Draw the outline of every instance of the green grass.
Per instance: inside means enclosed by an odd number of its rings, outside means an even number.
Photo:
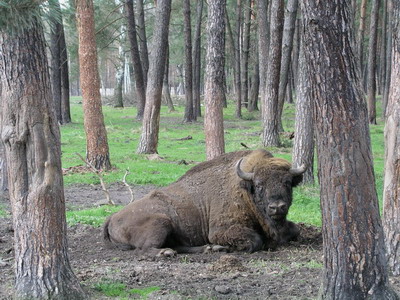
[[[10,215],[9,214],[5,208],[6,207],[2,204],[0,204],[0,218],[6,217]]]
[[[154,286],[139,288],[132,289],[128,289],[126,285],[122,283],[113,281],[108,279],[104,279],[94,285],[94,289],[108,297],[117,297],[120,299],[132,299],[132,297],[135,299],[147,299],[150,294],[156,291],[160,290],[160,287]]]
[[[103,174],[104,180],[109,184],[122,181],[125,172],[129,167],[130,173],[125,180],[131,185],[152,184],[159,186],[165,186],[176,180],[197,163],[206,160],[203,124],[203,119],[199,118],[198,122],[187,124],[182,123],[184,110],[184,106],[176,106],[176,112],[169,113],[167,107],[162,106],[161,111],[158,152],[162,160],[149,160],[147,156],[136,153],[141,133],[141,122],[135,120],[136,108],[115,108],[104,105],[103,110],[109,140],[111,162],[113,166],[113,170]],[[248,113],[243,109],[243,119],[239,120],[234,117],[234,106],[231,102],[224,111],[225,151],[229,152],[244,149],[241,143],[245,144],[251,149],[263,148],[260,135],[262,128],[259,112]],[[83,126],[83,112],[80,98],[76,97],[71,100],[72,119],[74,123],[61,126],[62,150],[62,161],[64,169],[84,164],[75,153],[85,156],[86,141]],[[321,226],[319,194],[319,186],[302,186],[295,189],[293,205],[290,210],[289,219],[294,221]],[[372,125],[370,129],[378,195],[381,200],[383,191],[384,150],[383,121],[380,117],[381,112],[379,102],[377,106],[378,116],[378,125]],[[102,208],[78,211],[69,211],[67,216],[69,224],[82,223],[98,226],[103,223],[106,217],[119,208],[100,207]],[[64,181],[65,185],[80,183],[89,184],[99,184],[98,176],[90,173],[64,175]],[[295,104],[285,104],[283,115],[283,125],[286,131],[294,131]],[[292,140],[282,137],[283,147],[266,148],[276,156],[291,160]],[[193,139],[179,140],[190,135]]]

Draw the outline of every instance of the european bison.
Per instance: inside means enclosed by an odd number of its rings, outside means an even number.
[[[295,224],[285,219],[292,201],[292,188],[301,182],[305,166],[294,169],[288,161],[276,157],[264,150],[230,152],[228,153],[209,161],[198,164],[169,186],[155,190],[142,198],[131,203],[108,219],[104,227],[104,240],[121,249],[132,249],[143,254],[168,256],[177,253],[197,253],[210,251],[231,250],[252,252],[292,240],[300,234]]]

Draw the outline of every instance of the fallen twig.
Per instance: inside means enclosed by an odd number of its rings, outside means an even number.
[[[82,157],[79,153],[75,153],[90,169],[93,173],[97,175],[100,181],[102,189],[105,194],[106,198],[108,204],[111,205],[115,206],[115,204],[110,197],[110,195],[103,178],[101,171],[95,168],[92,164]]]
[[[129,168],[127,168],[125,174],[124,174],[122,182],[123,182],[126,187],[127,185],[127,187],[130,192],[131,196],[130,203],[133,202],[134,198],[134,194],[132,189],[130,185],[126,182],[126,176],[130,174]]]

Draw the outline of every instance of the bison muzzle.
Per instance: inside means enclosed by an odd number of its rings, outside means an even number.
[[[141,254],[170,256],[176,253],[201,253],[209,251],[231,250],[252,252],[265,248],[270,248],[297,238],[299,230],[295,224],[287,220],[287,214],[292,202],[292,188],[301,182],[305,167],[292,168],[290,163],[283,159],[273,157],[271,153],[264,150],[230,152],[210,161],[201,163],[191,169],[177,181],[166,187],[154,190],[142,198],[131,203],[108,219],[104,227],[104,237],[107,242],[121,249],[134,249]]]

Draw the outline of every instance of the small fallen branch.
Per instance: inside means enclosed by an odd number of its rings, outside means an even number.
[[[109,192],[103,179],[102,172],[94,167],[92,164],[82,157],[79,153],[75,153],[89,168],[93,173],[97,175],[100,181],[102,189],[105,194],[107,202],[110,205],[115,206],[115,205],[114,201],[111,200]]]
[[[130,203],[133,202],[134,198],[134,194],[132,189],[130,185],[126,182],[126,178],[130,173],[129,168],[127,168],[125,174],[124,174],[122,182],[123,182],[126,187],[127,185],[127,187],[130,192],[131,196]]]

